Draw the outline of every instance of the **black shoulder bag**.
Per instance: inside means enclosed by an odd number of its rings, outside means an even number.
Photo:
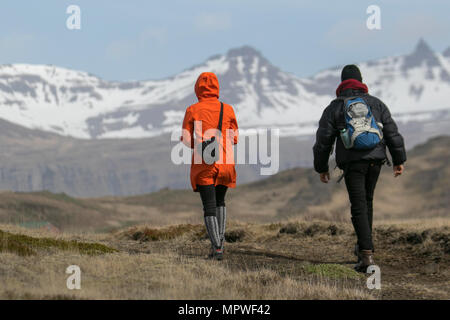
[[[212,164],[219,160],[219,153],[216,154],[216,147],[218,151],[219,146],[218,141],[215,136],[214,136],[209,139],[205,141],[202,141],[202,157],[207,164]],[[217,128],[219,132],[219,136],[221,136],[222,132],[223,112],[223,103],[221,102],[220,101],[221,105],[218,128]]]

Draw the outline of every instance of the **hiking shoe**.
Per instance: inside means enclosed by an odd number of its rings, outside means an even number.
[[[373,251],[371,250],[360,250],[358,254],[358,262],[354,267],[355,271],[366,273],[367,271],[367,267],[371,265],[375,265],[375,263],[373,257]]]
[[[219,261],[223,259],[223,249],[221,248],[212,248],[211,252],[208,257],[210,259],[219,260]]]

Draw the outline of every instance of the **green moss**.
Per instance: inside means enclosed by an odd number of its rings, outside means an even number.
[[[116,250],[99,243],[86,243],[73,240],[70,241],[66,240],[47,238],[38,238],[6,232],[0,230],[0,252],[9,252],[17,254],[21,256],[27,256],[36,254],[38,250],[47,250],[54,249],[66,251],[77,251],[81,254],[96,255],[116,252]]]
[[[309,264],[304,266],[304,270],[308,273],[326,277],[334,279],[359,279],[363,277],[362,275],[354,270],[344,266],[337,264]]]

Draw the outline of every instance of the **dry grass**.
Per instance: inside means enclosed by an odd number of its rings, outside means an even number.
[[[201,225],[183,224],[173,225],[161,228],[152,228],[148,226],[138,227],[133,227],[127,230],[118,233],[118,237],[123,237],[134,240],[144,241],[150,241],[169,240],[177,238],[184,236],[189,236],[193,239],[198,239],[205,238],[206,234],[205,230]]]
[[[66,251],[64,246],[55,246],[53,250],[43,250],[35,243],[47,243],[49,233],[26,230],[12,226],[1,226],[9,231],[2,233],[25,231],[30,235],[22,235],[15,240],[24,240],[20,245],[34,249],[34,255],[23,255],[14,250],[0,252],[0,276],[2,284],[0,291],[0,298],[7,299],[369,299],[373,298],[369,293],[352,283],[338,282],[331,277],[323,276],[299,279],[276,271],[263,265],[254,269],[236,270],[225,261],[221,263],[187,256],[177,251],[175,246],[163,253],[158,252],[136,253],[126,250],[114,253],[106,253],[100,256],[85,255],[79,250]],[[198,225],[180,225],[161,228],[132,228],[110,235],[76,235],[64,234],[64,240],[54,239],[55,243],[69,243],[71,237],[88,241],[95,239],[110,240],[111,244],[122,242],[150,243],[154,241],[163,243],[196,241],[203,246],[204,230]],[[248,232],[249,224],[231,223],[230,238],[234,233],[244,232],[248,235],[264,237],[278,230],[276,225],[260,225],[252,232]],[[66,288],[67,275],[64,269],[73,264],[80,266],[82,273],[82,289],[71,291]],[[143,238],[136,237],[136,233],[141,233]],[[312,270],[307,270],[312,274],[317,273]],[[242,241],[244,237],[235,241]]]
[[[74,240],[112,247],[118,251],[99,255],[86,255],[78,250],[65,250],[57,245],[51,250],[35,248],[35,255],[25,256],[9,252],[0,252],[0,298],[5,299],[361,299],[439,297],[450,297],[446,284],[450,275],[445,271],[449,258],[445,250],[448,243],[450,220],[441,218],[426,220],[412,220],[394,225],[384,221],[376,224],[374,233],[384,274],[384,293],[372,292],[365,288],[365,277],[354,272],[346,261],[353,259],[350,250],[354,240],[353,231],[350,224],[290,219],[287,223],[251,224],[235,221],[228,222],[226,259],[221,262],[206,260],[208,245],[202,225],[181,224],[164,227],[139,226],[108,234],[53,234],[3,225],[0,228],[10,233],[22,233],[38,242],[50,238],[57,242]],[[68,290],[65,285],[68,275],[64,272],[69,265],[79,265],[82,271],[81,290]],[[395,269],[409,260],[406,271]],[[413,276],[418,286],[412,285],[408,278]],[[423,237],[421,241],[417,241],[417,236]],[[33,243],[23,243],[32,247]]]
[[[216,262],[187,258],[173,253],[161,254],[145,254],[131,255],[124,253],[110,254],[100,257],[93,257],[62,253],[38,257],[20,257],[16,255],[1,253],[0,258],[0,274],[2,274],[2,287],[0,291],[0,298],[25,299],[29,298],[38,299],[66,298],[83,299],[371,299],[370,295],[365,291],[350,285],[344,286],[326,278],[303,281],[286,276],[282,277],[274,271],[262,268],[255,271],[231,271],[226,265]],[[66,287],[66,278],[65,269],[72,264],[80,266],[82,273],[82,290],[69,291]]]

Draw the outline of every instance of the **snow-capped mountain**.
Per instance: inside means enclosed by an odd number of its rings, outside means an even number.
[[[109,82],[87,73],[52,66],[17,64],[0,66],[0,117],[29,128],[35,128],[80,138],[107,138],[112,137],[131,138],[156,136],[179,128],[187,106],[197,101],[193,91],[196,79],[201,72],[210,71],[217,73],[220,84],[221,99],[234,106],[241,128],[278,127],[284,135],[300,135],[313,133],[323,109],[334,97],[335,90],[340,81],[340,67],[325,70],[309,78],[301,78],[285,72],[274,66],[255,49],[247,46],[228,51],[225,55],[218,55],[173,77],[161,80],[126,82]],[[439,116],[450,117],[450,48],[442,53],[434,52],[422,39],[411,54],[359,63],[364,79],[371,93],[381,98],[397,116],[398,121],[422,120],[432,117],[433,112],[439,112]]]

